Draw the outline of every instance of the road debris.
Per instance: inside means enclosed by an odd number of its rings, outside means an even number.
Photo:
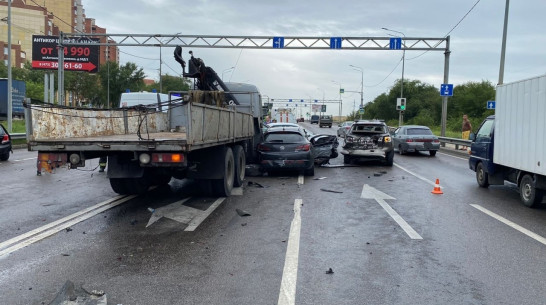
[[[152,213],[156,212],[154,211],[156,210],[150,207],[148,207],[147,210]]]
[[[105,292],[101,290],[93,290],[90,292],[83,287],[79,288],[75,288],[74,283],[69,280],[67,280],[53,301],[48,304],[53,305],[107,305],[107,300]]]
[[[258,183],[252,181],[248,181],[247,185],[250,186],[252,186],[260,188],[265,188],[264,186]]]
[[[236,208],[236,213],[237,211],[238,215],[242,217],[247,216],[251,216],[251,214],[243,210],[237,209]]]
[[[314,178],[313,180],[320,180],[327,179],[327,177],[322,177],[318,178]]]
[[[335,272],[331,269],[333,268],[330,268],[324,273],[328,274],[332,274]]]
[[[326,192],[339,193],[343,193],[342,191],[338,191],[326,189],[321,188],[320,190]]]

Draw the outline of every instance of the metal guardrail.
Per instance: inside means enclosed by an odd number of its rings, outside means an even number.
[[[12,139],[26,139],[26,133],[11,133],[10,135]]]
[[[445,144],[450,143],[448,144],[453,144],[455,145],[455,149],[459,149],[459,145],[470,147],[472,142],[473,141],[455,138],[442,137],[438,137],[440,141],[442,147],[445,147]]]
[[[466,146],[470,146],[472,142],[473,141],[455,138],[443,137],[438,137],[440,141],[442,147],[445,147],[445,144],[454,144],[456,149],[459,149],[459,145]],[[26,139],[26,133],[13,133],[11,134],[10,134],[12,139]]]

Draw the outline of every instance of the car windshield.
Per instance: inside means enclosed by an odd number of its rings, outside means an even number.
[[[407,130],[407,135],[433,135],[432,131],[430,129],[426,128],[410,128],[408,129]]]
[[[353,125],[353,127],[352,131],[356,133],[361,133],[359,132],[366,133],[370,132],[375,133],[385,133],[385,127],[381,125]]]
[[[276,133],[272,133],[266,134],[265,138],[265,142],[274,143],[302,143],[306,142],[305,138],[300,134],[299,133],[275,132]]]

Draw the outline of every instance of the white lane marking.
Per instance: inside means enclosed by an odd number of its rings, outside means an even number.
[[[298,178],[298,183],[299,185],[303,185],[304,183],[304,177],[303,175],[299,175]]]
[[[517,224],[491,211],[479,205],[475,204],[471,204],[469,205],[488,215],[499,221],[528,236],[545,245],[546,245],[546,238],[543,237]]]
[[[403,170],[419,179],[432,185],[433,186],[435,186],[435,182],[434,182],[409,170],[395,163],[394,164],[395,166]],[[441,188],[444,189],[444,187]]]
[[[38,158],[36,157],[32,157],[34,158],[19,159],[13,160],[13,162],[18,162],[31,160],[35,160]]]
[[[393,209],[384,199],[396,199],[392,197],[366,184],[365,183],[361,194],[361,198],[368,199],[375,199],[384,209],[388,213],[408,235],[412,239],[417,239],[419,240],[424,239]]]
[[[171,219],[180,222],[185,223],[189,223],[193,217],[197,216],[200,210],[183,205],[184,202],[188,201],[191,197],[189,197],[170,204],[153,210],[153,212],[146,227],[148,227],[163,217]]]
[[[209,208],[192,219],[184,231],[194,231],[211,213],[227,198],[225,197],[221,197],[216,200]]]
[[[279,294],[278,305],[295,305],[296,289],[299,253],[300,236],[301,224],[301,211],[302,199],[296,199],[294,203],[294,217],[292,221],[289,236],[285,261]]]
[[[34,230],[22,235],[26,236],[25,240],[12,246],[0,251],[0,258],[6,255],[14,252],[31,244],[46,238],[56,233],[96,215],[100,213],[123,203],[137,196],[138,195],[131,195],[129,196],[120,196],[98,204],[93,207],[84,210],[73,214],[69,216],[42,227]],[[13,240],[20,240],[20,236],[2,243],[6,245],[13,244]],[[96,209],[89,210],[93,208]]]

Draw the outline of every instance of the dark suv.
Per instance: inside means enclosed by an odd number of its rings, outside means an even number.
[[[318,124],[319,122],[319,117],[320,119],[319,115],[312,115],[310,121],[311,124]]]
[[[386,165],[393,166],[394,148],[388,126],[383,121],[373,120],[361,120],[359,121],[355,121],[351,128],[347,133],[344,140],[344,144],[340,153],[344,155],[344,164],[350,164],[352,160],[379,160],[385,162]]]
[[[12,150],[11,137],[3,125],[0,124],[0,159],[1,161],[5,161],[9,159],[10,153]]]
[[[333,123],[332,116],[330,115],[321,115],[318,123],[319,125],[319,127],[323,127],[323,126],[331,128],[332,126],[332,121]]]

